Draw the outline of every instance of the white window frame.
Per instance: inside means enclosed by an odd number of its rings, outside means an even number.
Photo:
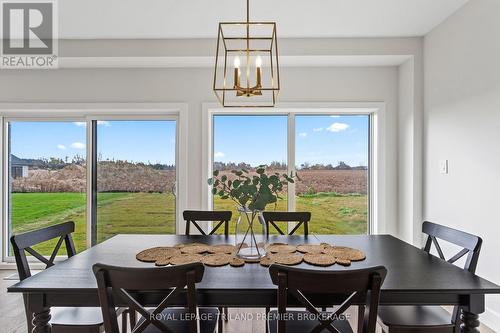
[[[327,102],[323,103],[313,102],[301,102],[299,103],[279,103],[273,108],[222,108],[219,104],[211,103],[204,103],[202,108],[203,112],[202,127],[202,146],[203,170],[202,189],[207,189],[202,191],[202,209],[213,209],[213,196],[206,181],[212,175],[213,157],[213,115],[288,115],[288,133],[287,160],[288,172],[295,172],[295,115],[325,115],[329,114],[346,115],[369,114],[370,118],[369,157],[369,209],[368,234],[385,233],[386,210],[385,206],[386,190],[383,180],[386,176],[387,155],[385,149],[385,102]],[[294,200],[288,200],[288,210],[294,211]],[[288,191],[290,198],[290,193],[294,193],[294,185],[292,184]]]
[[[91,139],[91,120],[176,120],[176,234],[183,233],[182,212],[187,206],[188,179],[187,174],[188,148],[188,105],[183,103],[0,103],[0,145],[2,149],[0,156],[1,191],[0,190],[1,230],[0,245],[2,262],[12,263],[13,257],[8,256],[9,241],[8,236],[8,180],[9,174],[7,154],[7,135],[6,126],[9,121],[87,121],[87,164],[91,165],[92,160]],[[90,246],[91,210],[91,180],[90,176],[91,168],[87,168],[87,246]]]

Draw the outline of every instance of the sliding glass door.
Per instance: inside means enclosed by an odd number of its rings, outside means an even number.
[[[6,133],[7,167],[6,173],[8,186],[6,205],[8,239],[11,235],[41,228],[68,221],[74,221],[76,225],[76,230],[73,236],[77,251],[83,251],[86,247],[86,167],[86,123],[69,121],[39,121],[13,120],[6,122],[4,129]],[[39,245],[36,250],[45,255],[51,254],[57,240]],[[8,255],[13,255],[9,248]]]
[[[292,112],[281,115],[269,113],[231,115],[223,113],[212,115],[213,129],[212,169],[230,174],[227,170],[244,167],[253,170],[258,164],[265,164],[278,171],[297,174],[297,181],[288,190],[284,200],[280,201],[276,209],[283,210],[308,211],[312,213],[310,232],[318,234],[365,234],[369,232],[369,177],[370,147],[370,114],[364,114],[304,114]],[[235,211],[235,203],[214,196],[213,201],[213,209],[230,209]],[[267,207],[270,211],[276,207]]]
[[[117,120],[113,121],[101,120],[96,123],[97,193],[97,204],[96,239],[98,243],[117,234],[176,234],[176,199],[175,195],[176,173],[176,120]]]
[[[133,233],[138,234],[176,234],[177,204],[176,196],[177,162],[177,116],[145,118],[101,119],[89,117],[82,119],[4,119],[4,177],[5,181],[4,210],[4,259],[13,260],[8,240],[13,235],[68,221],[74,221],[76,226],[73,236],[77,251],[83,251],[90,245],[96,244],[117,234]],[[35,249],[45,255],[50,255],[57,239],[39,246]]]

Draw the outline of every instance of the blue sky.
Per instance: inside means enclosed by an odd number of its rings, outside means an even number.
[[[175,121],[101,121],[98,125],[98,153],[105,159],[117,159],[137,162],[175,164]],[[42,158],[56,157],[64,159],[67,155],[70,160],[76,154],[86,157],[86,128],[85,123],[79,122],[11,122],[11,153],[21,158]]]
[[[353,166],[368,165],[368,140],[369,116],[364,116],[296,115],[296,165],[299,166],[304,163],[337,165],[339,161],[343,161]],[[273,161],[286,162],[287,158],[287,116],[246,116],[238,115],[228,116],[214,116],[214,160],[224,162],[239,162],[243,161],[252,165],[267,164]]]
[[[337,165],[340,160],[354,166],[368,164],[368,116],[296,115],[296,166],[304,163]],[[287,116],[277,115],[249,116],[219,115],[214,117],[214,160],[225,162],[245,162],[252,165],[267,164],[273,161],[287,162]],[[117,159],[137,162],[171,164],[175,163],[175,121],[101,121],[98,125],[98,152],[103,159]],[[77,155],[86,156],[86,130],[85,123],[73,122],[11,122],[11,152],[21,158],[42,158],[56,157],[64,159]]]

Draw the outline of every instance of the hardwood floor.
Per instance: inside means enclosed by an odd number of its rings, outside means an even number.
[[[27,333],[26,319],[24,311],[24,307],[22,297],[17,294],[10,294],[6,292],[6,288],[16,282],[12,280],[5,280],[3,279],[15,273],[15,271],[7,270],[0,270],[0,313],[3,313],[0,317],[0,331],[4,333]],[[265,333],[265,323],[262,319],[264,309],[230,309],[230,316],[231,320],[224,325],[224,333]],[[350,316],[350,320],[354,330],[356,330],[356,313],[355,309],[351,309],[348,313]],[[495,333],[482,325],[481,333]]]

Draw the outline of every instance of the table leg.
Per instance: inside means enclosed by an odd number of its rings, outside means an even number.
[[[461,329],[461,333],[480,333],[479,327],[480,325],[479,314],[485,312],[485,296],[478,294],[468,295],[469,301],[469,305],[462,309],[462,313],[461,318],[462,322]]]
[[[462,323],[463,321],[461,332],[464,333],[480,333],[479,326],[480,326],[479,315],[475,314],[466,311],[462,311]]]
[[[50,333],[51,331],[50,319],[51,319],[50,311],[50,307],[46,306],[45,301],[45,295],[41,294],[28,294],[28,306],[30,311],[34,314],[32,324],[33,322],[33,328],[32,333]]]
[[[41,311],[34,314],[33,323],[33,333],[50,333],[51,329],[51,324],[50,326],[49,322],[51,318],[50,312],[50,308],[45,308],[45,309]]]

